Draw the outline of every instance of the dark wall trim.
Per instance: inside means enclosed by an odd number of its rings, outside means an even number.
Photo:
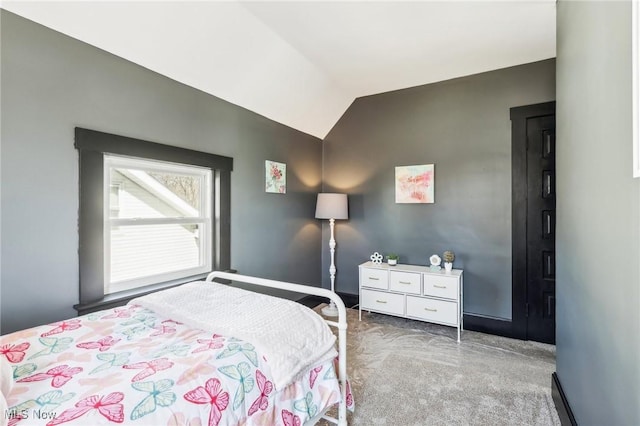
[[[164,290],[184,284],[196,281],[204,281],[209,274],[202,274],[166,283],[147,286],[143,288],[120,292],[104,296],[100,299],[90,303],[82,304],[77,304],[72,307],[77,310],[79,315],[83,315],[97,311],[124,305],[134,298],[140,297],[157,291]],[[222,284],[231,284],[232,281],[219,278],[212,280]],[[236,269],[228,269],[223,272],[233,273],[237,273]]]
[[[103,282],[104,278],[104,264],[103,249],[104,245],[103,222],[104,211],[103,206],[104,199],[102,187],[104,163],[103,154],[93,151],[79,151],[79,158],[79,214],[79,270],[80,282],[95,283],[95,285],[80,285],[79,294],[80,303],[98,300],[104,296]]]
[[[214,268],[218,270],[229,270],[231,267],[231,250],[230,246],[231,238],[231,169],[218,169],[216,172],[214,186],[214,198],[216,205],[220,207],[220,212],[217,224],[214,224],[214,235],[218,237],[213,239],[217,246],[213,248],[215,257],[213,261]]]
[[[73,306],[78,313],[78,315],[83,315],[94,312],[124,305],[133,299],[139,297],[152,293],[156,291],[163,290],[180,285],[181,284],[163,285],[155,285],[147,287],[146,290],[139,289],[106,295],[89,303],[81,303]]]
[[[464,313],[463,316],[463,324],[464,330],[475,331],[490,334],[512,338],[518,338],[518,336],[514,333],[512,321],[504,319],[483,316],[474,314]]]
[[[322,303],[326,303],[327,299],[319,297],[320,296],[311,295],[307,295],[295,300],[299,303],[312,309],[321,304]]]
[[[563,390],[556,372],[552,373],[552,396],[556,410],[557,410],[562,426],[578,426],[565,394]]]
[[[357,308],[359,304],[359,297],[360,296],[347,293],[336,292],[341,297],[347,308]]]
[[[527,314],[526,310],[527,296],[527,249],[526,244],[527,222],[527,119],[542,116],[555,114],[555,101],[511,108],[510,115],[512,126],[512,242],[512,324],[513,337],[526,340],[527,332]]]
[[[79,274],[80,278],[79,303],[73,307],[81,313],[109,307],[124,303],[131,298],[148,292],[143,288],[137,290],[133,296],[118,294],[104,296],[104,251],[103,206],[104,154],[112,154],[205,167],[212,169],[214,181],[213,191],[214,209],[219,208],[219,216],[214,223],[213,236],[214,243],[212,265],[214,270],[226,270],[230,268],[230,236],[231,173],[233,166],[233,158],[166,145],[76,127],[74,146],[79,150],[80,170],[79,233]],[[176,284],[173,282],[158,283],[162,288]]]
[[[308,295],[296,300],[300,303],[311,308],[315,307],[322,303],[327,303],[328,299],[318,296]],[[357,308],[359,301],[358,296],[352,294],[335,292],[341,297],[347,308]]]
[[[91,151],[99,153],[108,153],[171,162],[187,164],[221,170],[225,170],[229,172],[233,170],[233,158],[162,144],[116,135],[75,127],[75,148],[81,151]]]

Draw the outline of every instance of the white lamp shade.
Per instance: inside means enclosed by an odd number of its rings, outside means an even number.
[[[346,194],[332,193],[318,193],[315,218],[320,219],[348,219],[348,203]]]

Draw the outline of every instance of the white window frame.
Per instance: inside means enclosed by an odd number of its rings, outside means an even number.
[[[154,284],[176,280],[197,275],[212,272],[213,229],[212,216],[212,192],[213,178],[212,169],[204,167],[131,157],[127,157],[115,155],[104,155],[104,175],[103,179],[104,197],[103,205],[104,219],[104,295],[138,288]],[[127,226],[161,225],[164,224],[197,224],[199,233],[200,265],[193,268],[188,268],[170,272],[151,275],[125,281],[111,282],[111,229],[116,228],[122,229]],[[173,173],[197,176],[200,180],[200,208],[196,216],[188,216],[169,218],[110,218],[110,200],[111,172],[112,168],[124,168],[138,170],[145,172]],[[169,195],[176,196],[169,191]],[[153,185],[154,181],[148,182]]]

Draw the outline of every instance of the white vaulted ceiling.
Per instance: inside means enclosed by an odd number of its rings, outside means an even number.
[[[114,1],[86,1],[2,1],[2,8],[105,50],[159,73],[306,133],[323,138],[357,97],[415,86],[555,57],[555,0],[523,1],[353,1],[287,1],[283,2],[265,1],[250,2],[228,1]]]

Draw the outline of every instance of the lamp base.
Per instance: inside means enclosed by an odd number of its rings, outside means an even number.
[[[332,300],[329,305],[321,309],[323,315],[330,317],[335,317],[339,315],[338,310],[335,304],[334,304]]]

